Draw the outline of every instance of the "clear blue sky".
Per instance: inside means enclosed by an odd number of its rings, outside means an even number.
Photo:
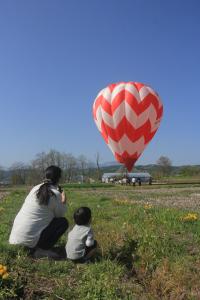
[[[92,103],[98,92],[109,83],[121,81],[136,81],[148,83],[160,94],[164,104],[164,116],[161,126],[153,140],[145,150],[137,164],[155,163],[159,156],[166,155],[171,159],[174,165],[187,164],[200,164],[200,19],[200,0],[187,1],[137,0],[41,0],[0,0],[0,157],[0,165],[8,166],[17,161],[27,162],[34,158],[36,153],[54,148],[59,151],[70,152],[76,156],[83,154],[94,160],[95,153],[99,151],[102,162],[113,161],[113,156],[97,130],[92,118]]]

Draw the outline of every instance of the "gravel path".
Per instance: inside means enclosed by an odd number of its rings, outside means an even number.
[[[8,192],[1,192],[0,190],[0,201],[1,201],[10,193]]]
[[[190,187],[170,188],[162,187],[158,189],[154,188],[150,189],[126,189],[122,190],[116,189],[111,190],[105,189],[100,189],[92,190],[92,189],[77,191],[78,193],[83,194],[94,195],[100,197],[107,197],[113,199],[119,199],[123,200],[127,199],[136,203],[148,203],[153,205],[157,205],[167,207],[173,207],[194,210],[200,210],[200,187]]]

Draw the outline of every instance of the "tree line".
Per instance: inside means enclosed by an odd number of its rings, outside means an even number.
[[[56,150],[51,150],[48,152],[43,152],[36,154],[35,158],[28,164],[21,162],[17,162],[13,163],[7,172],[9,175],[9,179],[10,183],[15,185],[20,184],[36,184],[44,179],[44,172],[47,167],[51,165],[56,165],[60,167],[63,171],[62,178],[62,183],[68,183],[76,181],[83,182],[100,181],[103,173],[105,172],[118,172],[122,167],[116,166],[114,171],[112,167],[112,171],[105,167],[100,167],[100,154],[97,152],[95,156],[95,162],[90,161],[85,155],[80,155],[76,157],[70,153],[62,153]],[[200,166],[187,166],[179,167],[177,172],[176,167],[173,167],[170,159],[166,156],[161,156],[152,167],[148,170],[154,179],[158,179],[175,175],[178,175],[186,177],[196,176],[200,176]],[[5,177],[5,172],[4,168],[0,167],[0,183]],[[145,170],[145,166],[140,168],[136,166],[132,171],[141,171]]]
[[[48,152],[43,152],[36,154],[35,158],[28,164],[21,162],[16,162],[12,164],[8,171],[10,175],[11,184],[35,184],[39,182],[44,179],[44,172],[47,167],[51,165],[55,165],[59,166],[62,170],[62,182],[67,182],[78,181],[88,181],[92,178],[97,179],[99,178],[99,156],[96,161],[97,167],[95,167],[95,163],[91,162],[86,156],[82,155],[76,157],[70,153],[62,153],[56,150],[51,150]],[[4,176],[5,170],[0,166],[0,181]]]
[[[172,164],[171,160],[167,157],[166,156],[162,156],[156,161],[157,168],[155,171],[154,176],[156,176],[158,178],[166,177],[170,176],[177,175],[184,177],[191,177],[200,176],[200,166],[198,165],[193,165],[195,166],[190,165],[182,166],[178,168],[176,167],[173,167]]]

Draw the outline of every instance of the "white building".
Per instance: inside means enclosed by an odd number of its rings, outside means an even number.
[[[136,173],[104,173],[102,176],[102,182],[105,183],[113,182],[113,181],[122,179],[123,178],[128,178],[130,181],[131,183],[132,178],[135,178],[135,182],[147,183],[151,184],[152,182],[152,176],[147,172],[140,172]]]

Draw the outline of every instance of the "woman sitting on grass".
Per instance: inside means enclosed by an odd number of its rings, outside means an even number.
[[[93,238],[93,233],[91,227],[91,212],[90,208],[86,207],[79,207],[74,213],[74,217],[75,225],[68,235],[68,240],[66,246],[66,248],[67,258],[75,262],[79,263],[83,263],[88,261],[95,254],[97,246],[97,242]]]
[[[46,178],[44,182],[34,187],[27,196],[23,205],[15,218],[9,240],[10,244],[18,244],[30,248],[35,258],[45,257],[54,258],[58,258],[58,255],[54,252],[50,250],[67,229],[68,227],[68,222],[64,217],[66,210],[66,197],[64,192],[62,192],[58,184],[61,177],[61,169],[56,166],[50,166],[45,171],[45,176]]]

